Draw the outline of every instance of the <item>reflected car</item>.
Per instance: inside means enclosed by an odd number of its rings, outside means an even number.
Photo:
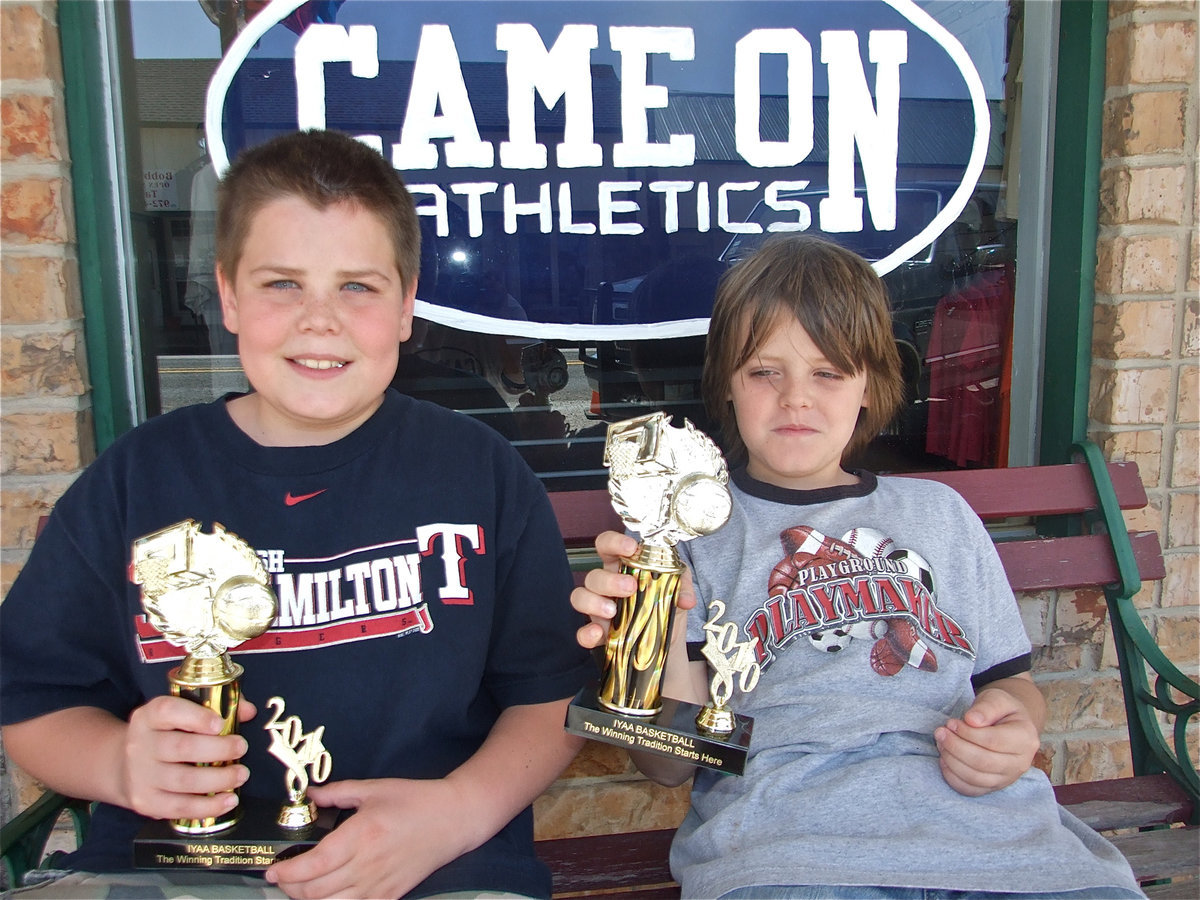
[[[893,330],[900,354],[906,387],[905,409],[895,427],[898,434],[918,435],[923,429],[923,405],[928,398],[929,376],[926,358],[938,303],[967,284],[984,269],[1010,266],[1015,257],[1016,223],[997,215],[1003,197],[1001,184],[978,184],[962,213],[927,246],[883,276],[893,309]],[[580,353],[594,394],[593,417],[616,421],[661,403],[645,389],[645,373],[636,363],[638,341],[616,341],[583,348]],[[897,188],[897,229],[882,233],[872,228],[868,217],[861,232],[824,235],[875,263],[936,216],[958,187],[957,182],[908,182]],[[773,235],[766,230],[773,222],[796,221],[796,201],[803,203],[815,214],[827,191],[807,190],[779,194],[790,206],[780,211],[759,201],[746,220],[762,227],[762,233],[734,235],[714,263],[719,272],[749,255]],[[646,295],[645,275],[599,285],[592,319],[598,323],[615,324],[647,321],[646,311],[639,308]],[[676,401],[697,405],[703,346],[693,342],[687,359],[674,359],[672,378]],[[706,317],[711,313],[712,292],[693,292],[690,308],[675,310],[672,318]],[[865,200],[865,188],[855,192]]]

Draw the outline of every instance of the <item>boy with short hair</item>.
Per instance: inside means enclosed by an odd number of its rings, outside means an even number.
[[[156,637],[143,621],[139,590],[126,573],[134,540],[186,519],[221,525],[258,550],[280,599],[279,613],[266,638],[238,658],[244,695],[260,704],[278,694],[309,730],[324,725],[323,743],[333,757],[332,781],[309,790],[316,804],[354,812],[312,850],[268,868],[265,878],[294,897],[417,896],[468,889],[548,896],[549,875],[533,854],[531,803],[571,760],[579,746],[562,728],[566,704],[590,673],[591,657],[568,638],[579,622],[566,601],[572,581],[552,509],[538,480],[501,436],[468,418],[389,390],[400,345],[411,331],[419,258],[418,217],[398,175],[376,151],[334,132],[301,132],[249,149],[235,161],[219,187],[217,274],[225,323],[237,335],[242,363],[253,391],[154,418],[118,440],[64,494],[6,600],[0,624],[4,743],[14,761],[54,790],[100,801],[87,842],[71,862],[79,870],[108,873],[131,867],[131,841],[145,819],[218,816],[243,796],[283,800],[286,774],[257,726],[222,737],[216,713],[166,693],[169,667],[145,649]],[[241,719],[253,718],[254,707],[243,700]]]

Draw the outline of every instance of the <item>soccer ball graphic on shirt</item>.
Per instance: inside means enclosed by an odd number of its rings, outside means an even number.
[[[921,556],[913,551],[905,549],[898,549],[887,554],[887,558],[901,563],[908,574],[918,581],[932,594],[934,590],[934,579],[932,571],[927,561]]]
[[[852,637],[851,628],[843,626],[810,633],[808,637],[813,647],[818,650],[832,653],[840,651],[850,644]]]

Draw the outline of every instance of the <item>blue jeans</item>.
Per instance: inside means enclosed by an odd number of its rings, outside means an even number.
[[[1122,888],[1090,888],[1055,892],[1021,893],[890,887],[827,885],[795,886],[778,885],[766,885],[738,888],[721,895],[720,900],[1134,900],[1145,895]]]

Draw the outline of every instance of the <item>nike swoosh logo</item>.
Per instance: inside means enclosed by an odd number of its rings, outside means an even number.
[[[289,492],[286,495],[284,501],[287,506],[291,507],[324,493],[328,489],[323,489],[311,493],[299,495],[294,495]]]

